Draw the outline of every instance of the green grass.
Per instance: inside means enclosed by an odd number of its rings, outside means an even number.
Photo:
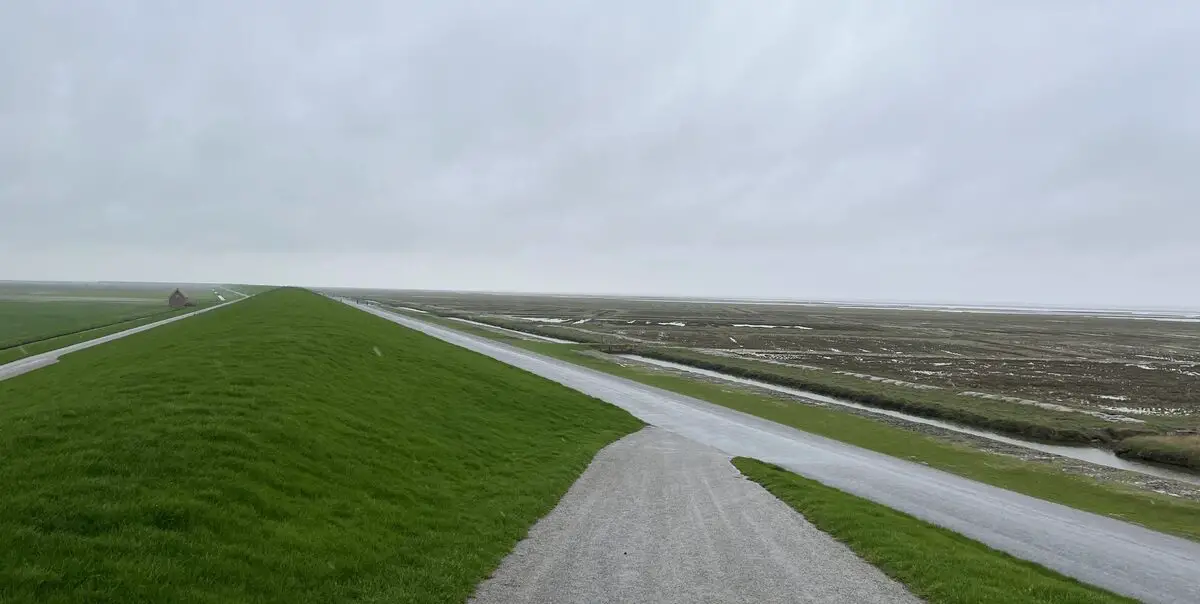
[[[462,602],[538,519],[551,510],[599,449],[642,425],[624,411],[519,370],[304,291],[283,288],[228,307],[65,357],[60,363],[0,383],[0,602]]]
[[[1183,466],[1196,470],[1200,470],[1200,435],[1174,435],[1140,436],[1127,439],[1119,443],[1115,449],[1120,456]]]
[[[1051,466],[990,453],[943,441],[867,418],[831,409],[797,403],[785,399],[762,395],[733,386],[725,386],[641,367],[623,366],[603,358],[580,353],[589,350],[584,346],[531,342],[497,334],[489,330],[421,315],[420,319],[433,321],[456,329],[499,340],[536,352],[604,372],[693,397],[793,427],[903,459],[915,461],[962,476],[1053,502],[1139,524],[1149,528],[1200,541],[1200,503],[1067,474]]]
[[[178,314],[184,314],[197,310],[194,308],[162,311],[143,317],[77,332],[67,335],[39,340],[35,342],[6,349],[0,350],[0,365],[16,361],[26,357],[50,351],[101,337],[143,325],[163,320]]]
[[[158,286],[135,289],[64,284],[36,284],[0,283],[0,364],[8,362],[170,317],[182,311],[169,309],[166,302],[171,289],[159,290]],[[196,304],[192,311],[219,303],[211,289],[191,289],[192,299]]]
[[[797,511],[820,530],[842,542],[861,557],[909,588],[915,595],[932,604],[1014,604],[1023,603],[1096,604],[1134,601],[1079,582],[1035,564],[1021,560],[955,533],[935,526],[911,516],[796,475],[776,466],[746,458],[734,458],[733,463],[741,472]]]
[[[193,299],[195,306],[182,309],[170,309],[165,305],[166,294],[161,295],[163,302],[145,303],[111,302],[96,300],[64,301],[60,299],[45,301],[21,300],[0,300],[0,365],[20,360],[27,357],[83,342],[207,307],[218,303],[216,296],[207,290],[200,290]],[[82,296],[98,293],[112,297],[127,296],[157,296],[158,292],[107,290],[97,292],[70,290],[48,293],[61,298],[74,293]],[[229,295],[235,301],[237,296]]]
[[[139,318],[169,312],[164,298],[162,304],[84,301],[46,301],[0,300],[0,350],[45,339],[128,321]]]

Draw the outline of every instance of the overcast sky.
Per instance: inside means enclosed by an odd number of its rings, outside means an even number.
[[[1200,2],[863,2],[595,1],[517,2],[52,0],[0,2],[0,279],[205,281],[386,287],[896,300],[1200,306]]]

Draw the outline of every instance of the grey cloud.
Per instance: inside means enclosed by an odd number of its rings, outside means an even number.
[[[345,285],[686,294],[1198,306],[1199,286],[1180,276],[1200,265],[1200,206],[1196,202],[1200,148],[1200,8],[1177,2],[1148,9],[1125,2],[996,3],[782,2],[506,2],[75,2],[63,1],[0,6],[0,278],[193,279]]]

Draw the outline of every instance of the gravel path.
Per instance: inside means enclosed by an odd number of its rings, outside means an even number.
[[[892,603],[917,601],[905,588],[865,562],[753,482],[742,477],[723,453],[662,429],[650,427],[604,448],[551,514],[540,520],[488,580],[481,584],[472,602],[479,604],[506,603],[692,603],[707,602],[738,603],[801,602]]]

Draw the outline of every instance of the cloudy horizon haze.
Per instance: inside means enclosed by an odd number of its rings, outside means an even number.
[[[590,2],[210,1],[54,1],[0,5],[0,280],[83,280],[260,283],[317,286],[816,299],[1200,308],[1200,5],[1190,3],[1066,2]]]

